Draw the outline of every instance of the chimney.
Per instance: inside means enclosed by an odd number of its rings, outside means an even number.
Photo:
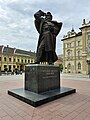
[[[14,49],[14,55],[16,51],[16,48],[12,48]]]
[[[83,20],[83,24],[86,24],[86,22],[84,18]]]
[[[4,50],[4,45],[2,45],[2,54]]]

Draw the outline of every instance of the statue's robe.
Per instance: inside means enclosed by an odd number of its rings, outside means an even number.
[[[45,61],[48,62],[48,61],[46,61],[46,54],[46,52],[52,51],[53,55],[52,58],[53,60],[51,61],[55,62],[58,58],[55,51],[56,43],[56,37],[60,31],[62,26],[62,22],[53,21],[49,21],[54,25],[52,33],[51,31],[46,33],[47,34],[43,34],[43,26],[45,22],[45,19],[41,17],[41,13],[39,10],[38,12],[34,14],[35,20],[35,26],[39,34],[38,44],[37,47],[37,51],[36,55],[37,57],[37,61],[44,62],[45,62]],[[45,48],[42,54],[38,54],[38,50],[40,45],[42,41],[44,41],[45,47]],[[39,57],[40,60],[38,60]],[[40,55],[42,56],[39,56]]]

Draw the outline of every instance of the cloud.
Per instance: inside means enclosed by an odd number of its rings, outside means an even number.
[[[84,19],[85,17],[88,21],[90,18],[89,13],[90,9],[89,4],[90,6],[90,1],[88,0],[79,1],[77,0],[71,1],[73,0],[58,0],[52,1],[44,0],[31,0],[33,1],[25,0],[0,0],[0,45],[4,44],[5,45],[9,44],[10,46],[23,49],[35,51],[36,49],[38,37],[38,34],[34,25],[34,19],[33,15],[36,11],[40,9],[46,12],[49,11],[53,14],[53,19],[58,21],[62,21],[63,22],[63,26],[57,38],[56,50],[58,54],[62,53],[63,52],[63,48],[61,40],[64,34],[71,30],[71,29],[73,25],[75,29],[78,33],[79,29],[78,29],[81,25],[83,17]]]

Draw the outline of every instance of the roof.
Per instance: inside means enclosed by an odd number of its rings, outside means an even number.
[[[14,49],[9,47],[4,47],[3,54],[13,54],[14,53]]]
[[[61,39],[61,41],[65,41],[64,40],[72,38],[77,37],[82,35],[82,32],[79,32],[74,35],[76,36],[72,36]]]
[[[90,27],[90,23],[88,23],[79,28],[81,31],[81,29]]]
[[[3,54],[13,54],[21,56],[32,57],[30,58],[35,58],[36,53],[34,52],[24,50],[20,49],[12,48],[7,45],[7,47],[5,46],[0,46],[0,53],[2,53],[2,48],[3,50]]]
[[[16,49],[15,54],[17,55],[26,56],[30,57],[29,56],[33,58],[34,56],[35,58],[35,52],[28,51],[19,49]]]

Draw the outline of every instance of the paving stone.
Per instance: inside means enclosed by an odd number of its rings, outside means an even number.
[[[8,79],[7,76],[0,76],[0,120],[90,120],[90,81],[86,79],[86,81],[85,82],[85,78],[81,78],[83,80],[81,81],[78,75],[71,75],[71,76],[67,74],[68,75],[62,74],[66,76],[62,77],[61,75],[62,84],[63,86],[68,87],[74,88],[77,89],[77,93],[75,94],[70,95],[57,100],[51,102],[43,105],[39,107],[35,108],[7,94],[7,90],[17,88],[19,88],[23,86],[23,75],[17,76],[8,76]],[[65,77],[68,78],[68,79],[69,80],[64,79]],[[79,78],[79,80],[77,80],[78,78]],[[69,79],[70,78],[70,81]]]

